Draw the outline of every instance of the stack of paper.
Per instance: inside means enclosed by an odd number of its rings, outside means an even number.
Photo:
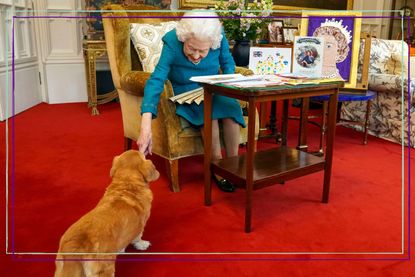
[[[203,101],[204,96],[204,92],[203,88],[199,88],[183,93],[179,94],[169,98],[172,102],[175,102],[179,104],[184,104],[184,103],[188,104],[195,103],[198,105]]]
[[[315,84],[319,84],[333,82],[344,81],[344,79],[340,78],[316,78],[298,79],[293,79],[285,81],[284,84],[289,85],[294,85],[294,86],[298,85]]]
[[[225,84],[229,85],[243,88],[254,87],[268,87],[280,85],[284,84],[284,82],[288,79],[280,77],[276,75],[263,75],[262,74],[261,79],[257,80],[257,79],[253,80],[234,82],[230,82]]]
[[[256,80],[261,80],[263,76],[259,75],[253,75],[245,76],[241,74],[222,74],[218,75],[214,75],[200,76],[191,77],[190,80],[195,82],[213,84],[219,83],[242,82]]]

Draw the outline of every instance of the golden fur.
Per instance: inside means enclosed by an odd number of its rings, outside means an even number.
[[[129,150],[114,158],[111,170],[112,181],[105,193],[95,208],[82,217],[69,228],[61,238],[56,263],[55,277],[100,276],[114,276],[116,253],[122,252],[131,242],[136,249],[143,250],[147,249],[150,243],[141,239],[145,225],[150,215],[151,204],[153,196],[148,183],[158,179],[159,173],[151,161],[146,159],[142,153],[134,150]],[[110,253],[103,256],[96,253]]]

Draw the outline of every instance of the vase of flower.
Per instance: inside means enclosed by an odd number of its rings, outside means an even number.
[[[236,41],[232,52],[236,65],[241,66],[246,66],[249,62],[249,52],[251,41],[254,41],[259,38],[264,36],[263,31],[271,20],[270,15],[273,5],[273,0],[255,0],[251,1],[243,0],[221,0],[216,2],[215,7],[222,23],[227,39]]]
[[[234,46],[232,50],[232,55],[237,66],[247,66],[249,63],[250,43],[251,45],[250,40],[244,39],[246,40],[236,40]]]

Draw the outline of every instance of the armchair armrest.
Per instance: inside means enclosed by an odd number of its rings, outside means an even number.
[[[235,69],[235,73],[237,74],[241,74],[245,76],[252,75],[254,74],[253,71],[247,68],[236,66]]]
[[[120,82],[122,90],[128,94],[140,97],[144,97],[144,89],[146,82],[150,77],[151,73],[142,71],[130,71],[122,76]],[[175,115],[175,105],[173,102],[169,101],[169,97],[173,96],[173,90],[170,81],[167,81],[164,86],[164,90],[160,97],[160,104],[158,109],[159,111],[159,116],[163,122],[165,121],[169,121],[169,123],[177,128],[180,126],[180,121],[178,117],[170,115]]]
[[[120,82],[121,87],[126,93],[134,95],[143,97],[144,95],[144,89],[146,81],[148,80],[151,74],[151,73],[146,72],[142,71],[130,71],[122,76]]]

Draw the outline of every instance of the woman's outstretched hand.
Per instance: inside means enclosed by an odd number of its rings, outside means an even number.
[[[139,151],[143,153],[145,155],[150,154],[151,156],[152,152],[152,135],[151,126],[152,114],[150,113],[144,113],[142,116],[141,128],[139,137],[137,140],[137,144]]]

